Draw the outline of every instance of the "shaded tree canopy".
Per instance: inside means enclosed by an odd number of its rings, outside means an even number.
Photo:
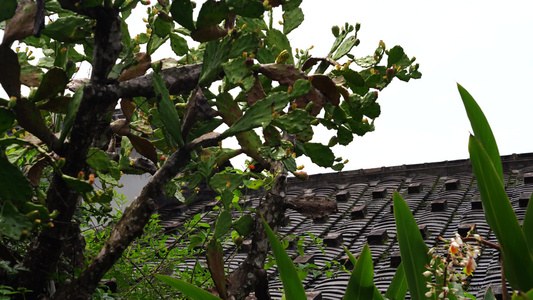
[[[395,78],[405,81],[421,77],[417,64],[398,45],[388,50],[382,41],[373,54],[359,58],[350,53],[358,44],[359,24],[332,28],[334,41],[330,52],[320,57],[311,56],[310,50],[293,49],[287,37],[305,19],[298,0],[274,1],[206,1],[197,7],[189,0],[168,1],[110,0],[3,0],[0,15],[4,35],[0,50],[0,82],[10,99],[0,99],[1,131],[11,133],[0,139],[0,203],[2,207],[0,226],[0,256],[14,272],[0,269],[1,282],[30,290],[26,295],[32,298],[70,299],[90,299],[101,279],[142,232],[157,207],[156,199],[163,193],[185,201],[183,189],[197,194],[200,182],[205,180],[209,187],[220,195],[220,220],[236,207],[232,200],[240,189],[265,189],[265,197],[258,209],[275,231],[283,219],[286,177],[289,172],[304,180],[307,175],[297,166],[296,157],[307,156],[317,165],[340,171],[345,164],[330,149],[336,144],[349,145],[355,134],[360,136],[374,129],[374,121],[379,115],[378,93]],[[211,262],[209,267],[218,292],[240,300],[252,292],[264,276],[263,265],[268,249],[262,223],[255,213],[234,221],[218,221],[208,237],[208,255],[220,252],[219,241],[232,227],[242,236],[253,236],[253,244],[247,260],[230,277],[233,283],[227,291],[213,274],[226,275]],[[109,209],[122,174],[153,174],[117,222],[97,255],[83,259],[86,252],[80,238],[80,223],[76,216],[82,204],[92,208],[95,217]],[[146,31],[133,37],[129,34],[130,15],[136,4],[147,7]],[[218,167],[237,155],[247,155],[249,159],[245,171]],[[312,141],[317,126],[326,127],[333,136],[328,145]],[[73,266],[77,263],[66,255],[75,249],[82,258],[78,273],[65,272],[65,264]],[[151,56],[168,43],[173,53],[164,59],[152,62]],[[91,64],[90,79],[78,78],[77,73],[81,63]],[[224,140],[236,137],[239,146],[234,149],[224,147]],[[113,111],[119,105],[125,118],[113,120]],[[36,61],[31,49],[39,49],[44,54]],[[29,87],[29,92],[21,92],[21,86]],[[131,156],[134,149],[141,157]],[[58,272],[66,276],[58,280]]]

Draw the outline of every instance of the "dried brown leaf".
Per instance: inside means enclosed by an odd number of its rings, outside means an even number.
[[[123,71],[117,80],[120,82],[125,81],[142,76],[146,73],[146,72],[151,66],[151,59],[150,55],[144,52],[140,52],[135,54],[135,63]]]
[[[149,159],[156,164],[157,164],[158,156],[156,149],[153,145],[148,139],[133,134],[129,134],[127,135],[131,142],[133,146],[137,151],[140,154]]]
[[[260,82],[259,78],[260,77],[255,74],[254,75],[254,83],[250,90],[248,92],[246,96],[246,98],[248,106],[251,106],[256,102],[262,99],[266,98],[267,95],[266,95]]]
[[[194,30],[191,34],[191,37],[196,41],[201,42],[199,43],[208,42],[226,36],[229,32],[217,25],[213,25],[208,27]]]
[[[131,129],[129,123],[126,119],[118,119],[110,124],[110,127],[115,134],[122,136],[126,136],[130,134],[131,133]]]
[[[36,187],[39,186],[39,185],[43,171],[47,164],[47,162],[45,158],[41,158],[35,163],[31,166],[28,172],[28,180],[29,178],[31,184]]]

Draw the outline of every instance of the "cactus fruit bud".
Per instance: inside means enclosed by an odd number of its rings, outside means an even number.
[[[360,23],[356,23],[355,28],[355,30],[356,32],[360,30],[361,24]]]
[[[10,97],[10,99],[8,103],[8,108],[12,108],[11,109],[15,107],[17,102],[17,98],[15,97]]]
[[[283,63],[290,58],[290,54],[285,48],[284,50],[280,52],[276,59],[276,63],[282,64]]]
[[[81,180],[82,179],[84,178],[84,172],[82,171],[80,171],[77,176],[77,178]]]
[[[310,177],[309,176],[305,171],[295,171],[297,172],[293,172],[293,175],[297,178],[301,180],[306,180]]]
[[[89,184],[93,184],[95,180],[95,175],[91,173],[89,176],[89,181],[88,179]]]
[[[395,70],[392,68],[388,68],[386,71],[386,77],[388,80],[392,80],[395,74]]]
[[[331,137],[330,141],[329,139],[328,147],[331,147],[335,146],[338,142],[338,140],[337,136],[332,136],[334,137]]]
[[[355,46],[358,46],[360,44],[360,40],[358,39],[356,39],[355,44]]]
[[[332,30],[332,35],[333,33],[334,37],[338,37],[340,32],[340,28],[337,26],[333,26],[331,30]]]

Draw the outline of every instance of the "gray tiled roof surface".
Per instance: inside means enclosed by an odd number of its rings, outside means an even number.
[[[327,263],[333,261],[346,262],[346,256],[341,243],[356,256],[368,242],[373,257],[375,274],[374,282],[384,295],[396,270],[399,258],[395,252],[399,251],[392,205],[392,193],[395,189],[403,196],[414,215],[428,248],[437,245],[438,237],[449,238],[454,236],[455,232],[467,232],[474,223],[478,234],[489,241],[498,242],[485,220],[478,194],[477,185],[468,159],[444,162],[314,175],[306,181],[299,181],[293,178],[289,179],[288,197],[298,197],[309,194],[337,199],[338,211],[324,219],[313,220],[291,209],[287,209],[288,223],[279,230],[280,236],[310,239],[308,232],[328,243],[323,253],[315,243],[304,243],[305,253],[319,269],[327,269]],[[533,171],[533,154],[522,154],[502,157],[507,194],[519,220],[523,220],[527,205],[526,194],[533,192],[533,183],[524,175]],[[501,286],[499,259],[498,253],[494,249],[484,248],[478,260],[478,267],[470,283],[469,292],[480,299],[489,283],[496,287]],[[306,291],[320,291],[323,299],[342,299],[349,277],[348,272],[334,271],[336,276],[328,278],[324,273],[314,277],[311,271],[303,282]],[[168,227],[192,215],[210,209],[209,203],[214,200],[208,198],[190,205],[186,211],[172,215],[167,212],[162,224]],[[235,251],[233,244],[226,244],[226,266],[231,272],[247,257],[244,251]],[[276,266],[268,270],[270,281],[270,293],[274,299],[281,299],[282,285],[278,278]],[[249,197],[252,208],[258,206],[260,194]],[[296,247],[289,247],[287,251],[294,260],[299,256]],[[214,219],[215,211],[207,215],[206,222]],[[191,261],[188,267],[192,267],[195,262]],[[187,268],[186,264],[177,268]]]

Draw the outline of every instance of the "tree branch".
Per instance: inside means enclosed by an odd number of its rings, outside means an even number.
[[[121,218],[113,230],[108,240],[94,260],[91,263],[80,275],[80,276],[64,286],[54,294],[53,299],[65,299],[72,295],[76,295],[76,299],[90,299],[100,280],[105,274],[122,255],[123,252],[129,245],[133,241],[142,234],[145,226],[149,221],[151,216],[157,208],[156,200],[161,190],[171,179],[177,175],[179,170],[185,166],[190,160],[190,152],[184,149],[180,149],[167,159],[166,163],[158,170],[143,189],[141,193],[131,204],[125,211]]]

